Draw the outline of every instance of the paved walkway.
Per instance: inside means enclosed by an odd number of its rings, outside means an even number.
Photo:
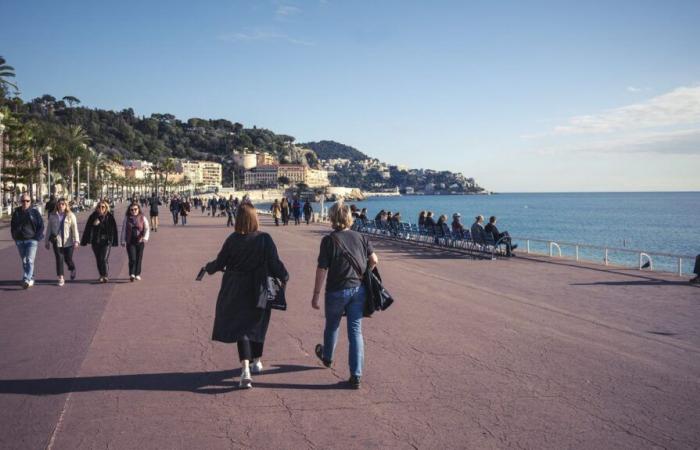
[[[672,277],[530,258],[493,261],[469,261],[460,256],[393,243],[377,242],[381,273],[398,302],[389,310],[365,321],[366,367],[362,391],[345,390],[343,382],[347,377],[347,340],[342,332],[335,369],[323,369],[312,353],[322,336],[323,315],[309,307],[315,260],[323,226],[263,227],[273,236],[291,275],[288,312],[274,312],[265,353],[265,374],[254,377],[254,390],[237,391],[238,366],[235,346],[211,342],[210,337],[220,274],[194,282],[198,267],[214,257],[228,233],[224,218],[192,217],[187,228],[169,226],[167,211],[163,211],[163,224],[146,248],[142,282],[128,283],[125,250],[114,249],[111,260],[112,283],[98,286],[91,250],[82,247],[76,254],[80,280],[58,289],[54,284],[52,252],[39,249],[37,286],[26,291],[19,289],[19,259],[4,229],[0,241],[0,448],[24,449],[165,448],[526,448],[699,448],[700,435],[700,290]]]

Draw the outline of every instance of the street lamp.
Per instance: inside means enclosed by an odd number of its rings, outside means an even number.
[[[77,176],[76,195],[76,200],[79,204],[80,202],[80,158],[76,159],[77,172]]]
[[[49,195],[50,198],[52,194],[51,175],[51,161],[52,159],[51,154],[51,150],[52,150],[51,146],[47,146],[47,188]]]
[[[2,184],[2,161],[4,157],[4,136],[3,131],[4,133],[5,126],[2,122],[4,118],[4,114],[0,111],[0,215],[2,215],[2,207],[4,207],[4,203],[5,195],[4,190],[2,190],[3,185]]]

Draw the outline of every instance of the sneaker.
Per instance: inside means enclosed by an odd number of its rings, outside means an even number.
[[[29,284],[27,280],[23,280],[22,283],[22,285],[23,289],[27,289],[29,286]]]
[[[323,358],[323,345],[321,344],[317,344],[315,348],[315,353],[318,359],[321,360],[322,364],[327,368],[331,368],[332,364],[332,361],[327,360]]]
[[[60,286],[64,286],[65,282],[63,277],[62,277],[58,279],[57,285]]]
[[[361,385],[361,377],[359,376],[352,375],[349,379],[349,383],[351,388],[354,389],[360,389]]]
[[[27,281],[27,287],[32,287],[34,284],[34,280],[32,279]]]
[[[75,280],[77,276],[77,269],[72,269],[70,273],[70,278],[71,280]]]
[[[249,370],[245,371],[244,369],[241,374],[241,378],[239,382],[239,388],[244,389],[248,389],[252,388],[252,378]]]
[[[138,281],[141,281],[141,279],[140,275],[136,275],[135,279]]]
[[[258,361],[250,365],[250,371],[255,374],[259,374],[262,373],[263,369],[263,365],[261,361],[258,360]]]
[[[131,275],[129,276],[130,282],[134,282],[135,278],[135,276],[133,275]]]

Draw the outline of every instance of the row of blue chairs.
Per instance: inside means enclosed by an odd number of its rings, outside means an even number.
[[[474,238],[469,231],[465,229],[461,232],[454,231],[446,224],[425,227],[414,223],[404,222],[383,222],[379,220],[361,219],[356,219],[353,225],[354,230],[360,232],[392,239],[413,241],[426,245],[459,249],[466,251],[475,256],[495,258],[499,255],[505,254],[505,244],[500,238],[497,242],[490,233],[486,233],[481,237]]]

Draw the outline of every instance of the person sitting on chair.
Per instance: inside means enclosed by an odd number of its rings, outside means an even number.
[[[691,285],[692,284],[700,284],[700,255],[697,255],[696,257],[694,269],[694,273],[696,274],[696,277],[690,280]]]
[[[483,221],[484,219],[482,215],[475,216],[475,221],[471,227],[471,234],[472,240],[478,244],[483,244],[485,241],[485,233],[483,225]]]
[[[489,222],[485,227],[484,231],[492,235],[495,242],[501,241],[506,247],[506,256],[514,256],[512,250],[516,249],[518,244],[512,244],[512,242],[508,232],[506,231],[501,234],[496,226],[497,219],[494,215],[489,218]]]

